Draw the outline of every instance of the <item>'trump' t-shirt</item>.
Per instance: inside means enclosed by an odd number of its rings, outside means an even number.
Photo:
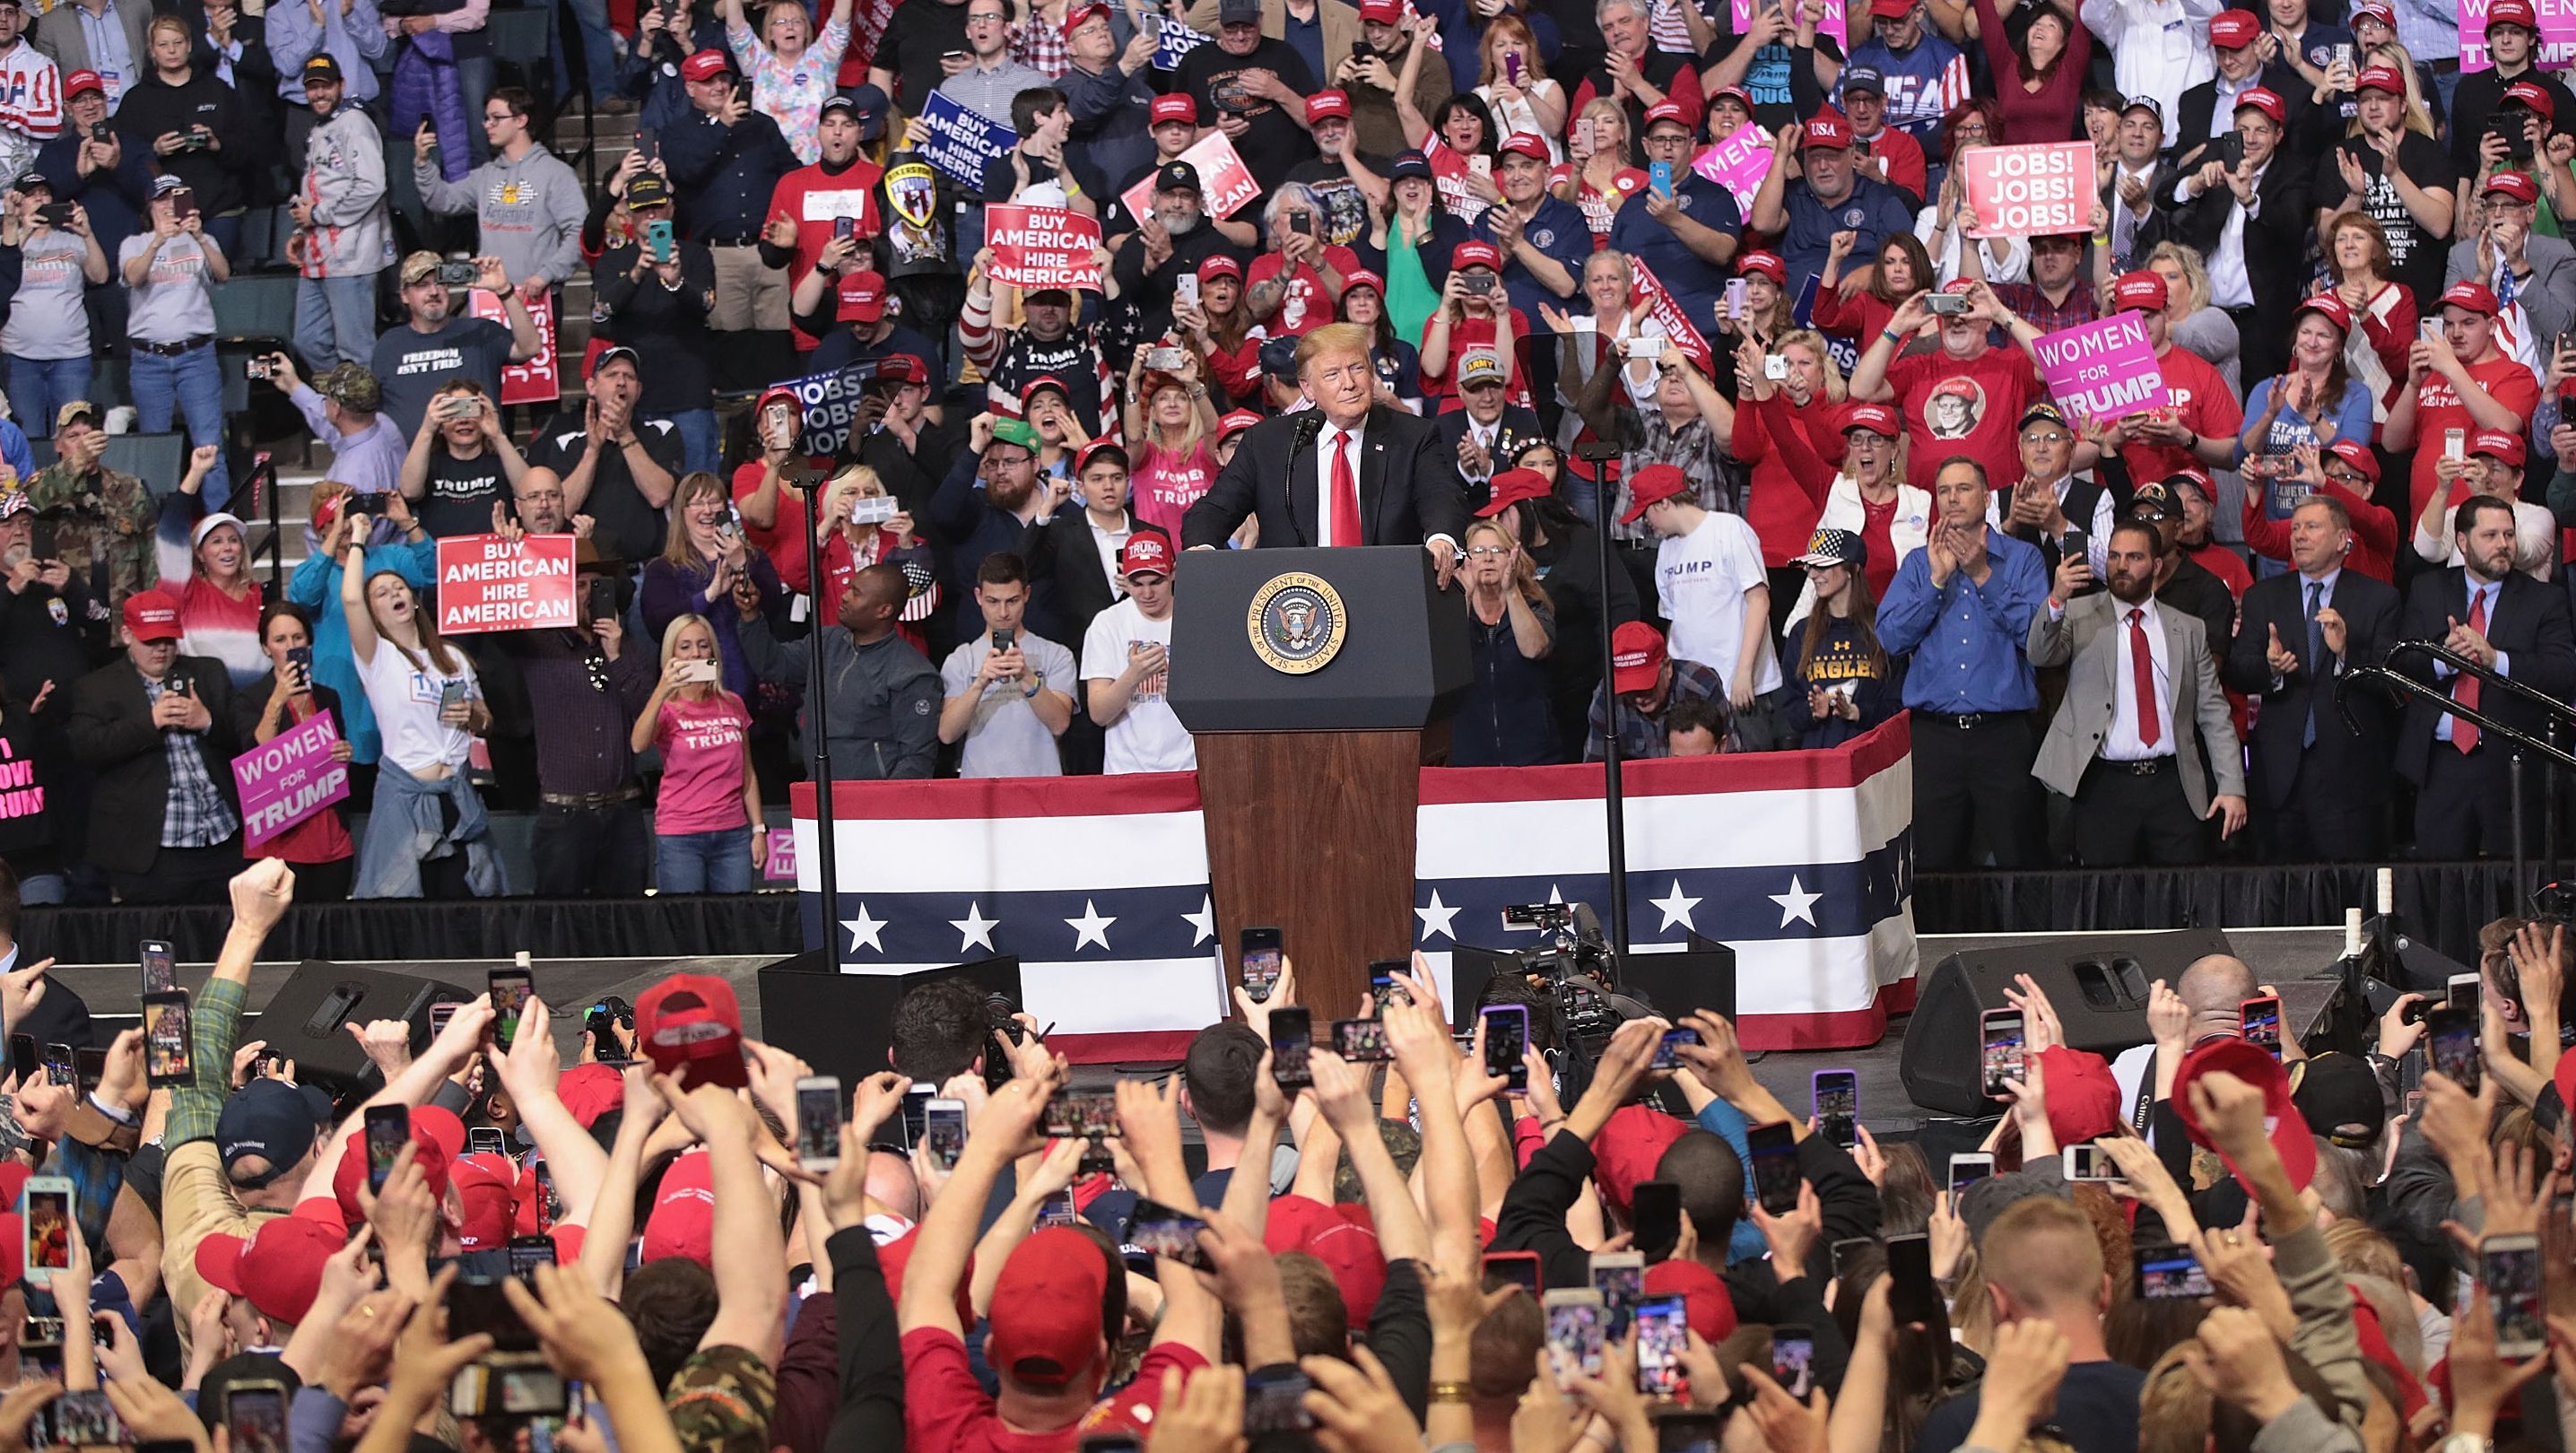
[[[1169,660],[1163,670],[1139,683],[1124,712],[1104,729],[1104,772],[1108,774],[1196,770],[1194,741],[1167,701]],[[1124,673],[1134,647],[1154,642],[1170,648],[1172,619],[1148,620],[1132,596],[1098,613],[1086,634],[1082,656],[1082,676],[1086,686],[1093,680],[1112,680]]]
[[[427,464],[427,482],[416,512],[425,531],[436,538],[490,533],[493,503],[513,498],[513,493],[497,450],[486,448],[473,458],[460,458],[433,442]]]
[[[1691,534],[1664,538],[1658,549],[1656,576],[1660,611],[1671,621],[1670,652],[1675,659],[1699,662],[1715,671],[1722,681],[1731,682],[1738,667],[1744,638],[1744,598],[1751,589],[1769,584],[1758,539],[1751,526],[1740,516],[1712,510]],[[1753,675],[1755,690],[1768,692],[1782,684],[1776,656],[1765,649]]]
[[[2040,395],[2041,386],[2031,360],[2018,349],[1989,349],[1965,362],[1938,351],[1899,358],[1889,365],[1886,378],[1895,393],[1909,433],[1910,482],[1928,490],[1944,458],[1967,453],[1984,465],[1989,481],[2012,481],[2021,475],[2018,441],[2019,418],[2029,402]]]
[[[752,721],[740,697],[718,687],[706,700],[666,697],[658,715],[654,741],[661,751],[664,769],[655,812],[654,831],[660,836],[749,829],[744,783],[748,764],[745,748]]]

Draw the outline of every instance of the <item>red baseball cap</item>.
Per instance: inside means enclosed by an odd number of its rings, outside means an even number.
[[[2381,477],[2381,469],[2376,455],[2365,443],[2345,437],[2336,441],[2328,447],[2328,452],[2347,463],[2375,485]]]
[[[1157,126],[1170,122],[1182,122],[1196,125],[1197,113],[1193,96],[1185,92],[1159,95],[1153,100],[1150,111],[1150,126]]]
[[[1500,148],[1503,153],[1520,155],[1546,163],[1552,161],[1547,142],[1543,137],[1527,132],[1515,132],[1503,142]]]
[[[669,1166],[657,1187],[655,1201],[644,1226],[641,1255],[645,1262],[679,1256],[711,1267],[713,1197],[710,1156],[701,1151],[682,1155]],[[639,1026],[643,1010],[639,1003]]]
[[[2163,277],[2151,271],[2135,270],[2121,275],[2114,284],[2115,307],[2120,311],[2139,310],[2161,313],[2168,304],[2168,290]]]
[[[2293,313],[2313,312],[2330,322],[2340,331],[2348,333],[2353,323],[2352,311],[2339,295],[2330,292],[2316,295],[2304,300]]]
[[[2452,285],[2441,294],[2439,302],[2442,307],[2456,306],[2492,319],[2499,311],[2499,305],[2491,290],[2483,283],[2465,280]]]
[[[1660,122],[1672,122],[1688,128],[1692,126],[1692,119],[1687,109],[1679,102],[1667,100],[1649,107],[1643,114],[1641,131],[1649,131]]]
[[[1495,475],[1491,480],[1489,500],[1476,512],[1481,517],[1491,518],[1509,506],[1523,500],[1547,496],[1553,492],[1553,485],[1543,473],[1530,468],[1514,468]]]
[[[1261,422],[1264,416],[1251,410],[1239,409],[1228,412],[1219,419],[1214,442],[1221,443],[1241,431]]]
[[[2238,1038],[2226,1037],[2206,1041],[2187,1055],[2177,1074],[2171,1098],[2193,1144],[2215,1150],[2219,1149],[2200,1125],[2189,1091],[2197,1076],[2214,1072],[2227,1072],[2260,1090],[2264,1098],[2263,1114],[2272,1141],[2294,1186],[2305,1188],[2315,1174],[2316,1146],[2307,1124],[2295,1106],[2284,1067],[2264,1049]],[[2232,1159],[2222,1150],[2219,1157],[2241,1184],[2243,1179]]]
[[[1807,148],[1848,149],[1851,144],[1851,132],[1848,119],[1837,110],[1827,107],[1820,110],[1805,123],[1802,147]]]
[[[1691,1127],[1689,1123],[1641,1104],[1628,1104],[1612,1112],[1592,1141],[1597,1181],[1603,1203],[1623,1218],[1628,1214],[1635,1184],[1654,1179],[1664,1153]]]
[[[1843,433],[1864,429],[1891,440],[1902,436],[1903,426],[1900,414],[1891,404],[1876,402],[1864,402],[1853,405],[1847,410],[1842,427]]]
[[[1717,101],[1725,99],[1735,99],[1749,115],[1754,111],[1754,105],[1748,89],[1739,85],[1732,85],[1719,88],[1708,96],[1707,103],[1712,110]]]
[[[1110,1268],[1098,1245],[1081,1231],[1061,1226],[1038,1229],[1013,1249],[998,1276],[988,1316],[990,1362],[996,1370],[1019,1382],[1055,1387],[1070,1383],[1103,1353],[1101,1303]]]
[[[1149,573],[1168,578],[1173,571],[1172,550],[1169,542],[1159,530],[1139,529],[1122,545],[1118,553],[1120,575],[1129,576]]]
[[[504,1248],[515,1226],[517,1205],[517,1171],[507,1157],[486,1152],[468,1154],[457,1160],[452,1172],[461,1205],[461,1219],[457,1229],[461,1246],[467,1249]]]
[[[681,73],[685,81],[700,81],[731,72],[734,66],[726,51],[715,48],[705,48],[694,52],[682,62]]]
[[[741,1015],[733,987],[718,976],[680,974],[665,979],[643,994],[636,1003],[637,1042],[659,1073],[681,1076],[684,1084],[709,1083],[742,1089],[749,1084],[741,1050]]]
[[[128,636],[134,640],[148,642],[178,639],[181,635],[177,602],[166,592],[156,589],[137,592],[127,597],[122,607],[122,620]]]
[[[1305,100],[1305,118],[1310,125],[1317,120],[1333,117],[1349,119],[1352,113],[1350,99],[1346,93],[1337,89],[1327,89],[1310,94]]]
[[[2227,9],[2214,14],[2209,23],[2209,39],[2214,48],[2235,49],[2254,44],[2261,32],[2261,22],[2253,13],[2239,9]]]
[[[1228,277],[1240,281],[1244,275],[1242,265],[1235,257],[1221,253],[1213,253],[1203,259],[1198,266],[1196,275],[1202,283],[1217,277]]]
[[[1376,272],[1366,269],[1355,269],[1343,275],[1342,291],[1345,296],[1354,289],[1368,288],[1384,296],[1385,286],[1383,278]]]
[[[105,90],[103,79],[97,71],[89,69],[71,71],[63,80],[62,93],[66,101],[87,91],[98,91],[103,94]]]
[[[2536,184],[2529,175],[2516,171],[2499,171],[2492,174],[2485,189],[2486,196],[2501,193],[2526,205],[2536,204],[2538,196]]]
[[[1878,19],[1894,19],[1901,18],[1911,13],[1915,7],[1917,0],[1873,0],[1871,7],[1871,16]]]
[[[466,1138],[463,1124],[454,1112],[437,1106],[412,1106],[409,1122],[416,1164],[421,1168],[429,1191],[443,1202],[447,1194],[453,1162],[463,1153]],[[346,1226],[355,1227],[366,1219],[359,1193],[368,1173],[363,1127],[351,1131],[331,1187]]]
[[[592,1063],[575,1066],[563,1073],[557,1084],[558,1096],[566,1108],[585,1129],[589,1129],[603,1114],[621,1107],[624,1094],[624,1078],[617,1068],[606,1064]]]
[[[1678,466],[1658,463],[1646,465],[1635,471],[1628,481],[1632,503],[1630,508],[1621,518],[1621,523],[1632,523],[1641,518],[1651,503],[1689,493],[1689,480]]]
[[[2470,438],[2468,452],[2471,456],[2486,455],[2518,468],[2524,465],[2526,458],[2524,441],[2519,434],[2505,430],[2481,429],[2473,432]]]
[[[2262,113],[2277,124],[2286,124],[2286,105],[2278,94],[2266,88],[2257,86],[2239,94],[2233,108],[2237,113],[2250,108]]]
[[[2108,1061],[2096,1054],[2067,1047],[2053,1047],[2038,1054],[2044,1072],[2049,1120],[2056,1139],[2062,1144],[2081,1143],[2112,1132],[2121,1121],[2120,1091]]]
[[[2382,64],[2374,64],[2363,69],[2355,79],[2356,91],[2375,90],[2403,97],[2407,90],[2405,79],[2395,67]]]
[[[1738,259],[1737,268],[1740,275],[1759,273],[1772,279],[1776,284],[1785,287],[1786,275],[1785,261],[1779,254],[1766,250],[1755,250],[1744,254]]]
[[[1645,1269],[1643,1292],[1652,1298],[1679,1294],[1685,1298],[1686,1320],[1689,1329],[1713,1346],[1737,1330],[1737,1318],[1728,1289],[1718,1275],[1696,1261],[1669,1259]]]
[[[1399,0],[1365,0],[1359,7],[1360,18],[1364,23],[1395,24],[1401,19],[1403,7]]]
[[[1092,0],[1092,3],[1070,7],[1061,28],[1061,33],[1068,37],[1080,26],[1096,16],[1107,20],[1113,13],[1108,5]]]
[[[1620,625],[1614,632],[1612,646],[1615,690],[1623,695],[1653,688],[1667,657],[1664,635],[1654,627],[1641,621],[1633,621]]]
[[[2393,30],[2395,26],[2395,13],[2392,7],[2381,0],[2365,0],[2352,8],[2347,19],[2355,25],[2366,19],[2373,20]]]
[[[195,1267],[207,1282],[231,1294],[244,1296],[259,1313],[282,1325],[301,1322],[313,1306],[327,1259],[344,1248],[349,1234],[327,1215],[292,1214],[267,1218],[247,1237],[223,1233],[210,1234],[197,1248]]]
[[[2548,89],[2528,80],[2519,80],[2508,86],[2499,99],[2498,105],[2519,104],[2535,112],[2545,119],[2554,119],[2554,99]]]
[[[2528,30],[2537,31],[2536,7],[2528,0],[2493,0],[2488,9],[2486,28],[2491,30],[2498,25],[2516,25]]]
[[[1481,266],[1498,271],[1502,268],[1502,257],[1498,248],[1491,242],[1471,238],[1454,245],[1450,266],[1455,270]]]
[[[1264,1231],[1264,1244],[1275,1254],[1301,1250],[1323,1262],[1340,1293],[1350,1326],[1364,1329],[1385,1282],[1386,1266],[1378,1237],[1364,1207],[1327,1204],[1293,1194],[1272,1200]]]
[[[928,368],[919,357],[909,354],[892,354],[879,359],[874,377],[880,380],[889,380],[901,383],[927,383],[931,380]]]
[[[840,281],[837,318],[842,321],[876,322],[882,317],[885,306],[885,278],[874,270],[863,270],[846,276]]]

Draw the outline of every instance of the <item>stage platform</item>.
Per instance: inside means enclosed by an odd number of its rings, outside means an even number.
[[[631,1001],[660,979],[676,971],[719,975],[735,986],[743,1002],[747,1033],[760,1035],[756,973],[780,955],[673,957],[551,957],[539,954],[533,970],[538,993],[558,1012],[553,1027],[567,1064],[576,1058],[581,1015],[599,998],[614,993]],[[1809,1077],[1816,1069],[1852,1067],[1860,1074],[1862,1119],[1876,1135],[1909,1138],[1929,1112],[1910,1102],[1897,1076],[1906,1019],[1897,1018],[1882,1041],[1862,1049],[1770,1054],[1754,1066],[1756,1075],[1794,1109],[1807,1103]],[[2229,930],[2230,941],[2262,980],[2275,983],[2302,978],[2332,965],[2342,945],[2340,928],[2299,927]],[[136,967],[130,962],[56,965],[61,980],[83,997],[98,1020],[121,1027],[135,1015]],[[2077,945],[2118,943],[2135,936],[2127,932],[1925,935],[1920,939],[1925,970],[1952,952],[2041,940]],[[373,961],[351,959],[346,962],[478,988],[495,960]],[[254,966],[249,1003],[264,1006],[296,968],[295,961],[282,960]],[[184,948],[179,982],[192,989],[203,984],[210,967],[187,959]],[[1127,1072],[1157,1075],[1168,1072],[1169,1064],[1122,1066]],[[1083,1076],[1110,1073],[1104,1066]]]

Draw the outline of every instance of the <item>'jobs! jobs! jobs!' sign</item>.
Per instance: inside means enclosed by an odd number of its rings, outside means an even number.
[[[2096,202],[2094,152],[2090,142],[1975,147],[1957,160],[1975,222],[1967,231],[1973,237],[2025,237],[2091,231],[2091,211]]]

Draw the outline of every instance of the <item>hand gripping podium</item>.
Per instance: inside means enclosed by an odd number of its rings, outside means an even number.
[[[1470,662],[1463,596],[1438,590],[1432,560],[1420,545],[1357,548],[1189,551],[1178,556],[1169,702],[1195,738],[1211,879],[1226,962],[1233,967],[1239,928],[1277,924],[1317,1026],[1357,1013],[1370,960],[1408,957],[1413,943],[1416,810],[1426,728],[1443,721],[1469,684]]]

